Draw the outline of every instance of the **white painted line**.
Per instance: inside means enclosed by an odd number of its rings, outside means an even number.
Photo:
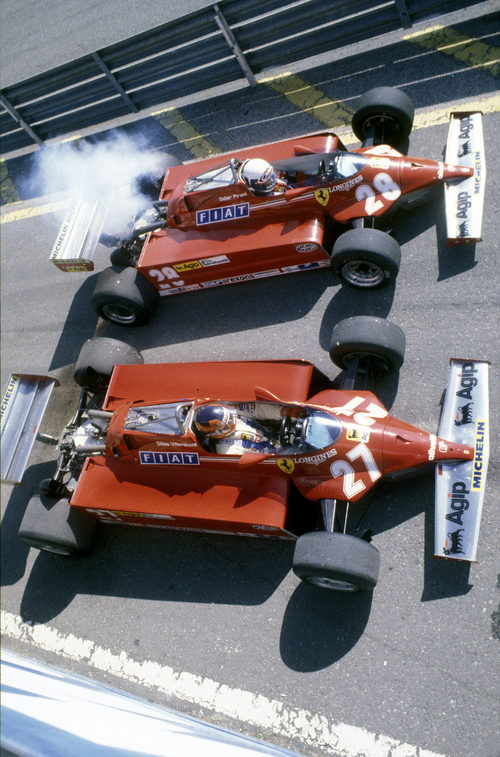
[[[57,654],[60,658],[77,662],[84,662],[91,668],[102,671],[186,702],[194,704],[234,719],[299,741],[306,746],[320,749],[337,757],[440,757],[444,756],[365,729],[331,721],[323,715],[304,709],[286,707],[283,702],[241,689],[228,686],[214,680],[186,672],[177,672],[173,668],[150,661],[139,662],[131,658],[124,652],[116,654],[88,639],[80,638],[70,634],[64,635],[54,628],[43,624],[27,624],[18,616],[2,610],[1,615],[1,630],[4,640],[9,639],[32,644],[40,649]]]

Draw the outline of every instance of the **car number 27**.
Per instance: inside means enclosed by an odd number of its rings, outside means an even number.
[[[380,197],[392,204],[401,194],[401,189],[388,173],[382,172],[375,175],[373,179],[373,188],[367,184],[363,184],[358,186],[355,192],[356,199],[359,201],[366,200],[365,205],[365,211],[368,215],[372,215],[383,209],[386,204]]]
[[[335,460],[330,467],[330,472],[333,478],[337,478],[343,475],[342,489],[347,500],[353,499],[358,495],[367,487],[360,477],[356,478],[356,473],[351,463],[358,459],[363,461],[366,470],[372,482],[376,481],[381,477],[381,473],[369,448],[364,443],[360,443],[347,452],[346,456],[349,460]]]

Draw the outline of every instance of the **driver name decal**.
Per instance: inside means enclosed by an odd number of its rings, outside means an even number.
[[[239,203],[237,204],[197,211],[196,214],[196,226],[241,219],[239,218],[249,217],[249,203]]]
[[[163,452],[139,451],[140,463],[146,465],[199,465],[199,457],[197,453],[179,452]]]

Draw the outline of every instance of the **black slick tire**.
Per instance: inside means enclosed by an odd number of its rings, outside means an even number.
[[[401,253],[399,245],[396,240],[385,232],[377,229],[358,228],[348,230],[340,235],[334,243],[331,258],[331,268],[345,283],[353,287],[374,289],[385,286],[394,282],[398,274],[401,260]]]
[[[406,340],[403,330],[396,324],[381,318],[373,316],[356,316],[339,322],[332,331],[330,343],[330,356],[333,363],[342,369],[347,369],[351,361],[356,358],[365,357],[371,358],[371,368],[376,373],[383,374],[395,372],[400,368],[404,361]]]
[[[107,337],[94,337],[86,341],[82,347],[74,369],[74,378],[76,383],[94,393],[98,393],[106,388],[115,365],[140,364],[144,362],[142,355],[138,350],[123,341]]]
[[[348,534],[321,532],[310,532],[300,536],[297,540],[293,558],[293,571],[299,578],[316,586],[332,590],[348,592],[374,589],[378,579],[380,566],[380,554],[376,547],[368,542]]]
[[[71,507],[66,499],[55,499],[44,494],[40,494],[31,498],[26,509],[19,531],[19,537],[30,546],[40,550],[66,556],[75,555],[90,548],[96,525],[96,521],[86,513]]]
[[[149,281],[136,269],[132,267],[127,267],[121,270],[113,268],[107,268],[99,274],[92,298],[92,307],[99,316],[117,325],[130,327],[144,325],[151,317],[159,295],[153,284]]]
[[[414,116],[414,106],[408,94],[396,88],[383,86],[374,88],[363,94],[358,102],[358,106],[352,118],[352,128],[356,137],[363,143],[375,127],[383,136],[382,142],[394,146],[402,145],[408,137],[412,129]]]

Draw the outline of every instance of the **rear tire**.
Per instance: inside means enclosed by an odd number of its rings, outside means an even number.
[[[357,138],[362,142],[374,132],[383,136],[377,140],[378,144],[384,143],[393,146],[401,145],[408,137],[412,130],[414,115],[414,106],[410,98],[403,91],[396,88],[383,86],[371,89],[362,95],[359,101],[357,109],[352,118],[352,129]]]
[[[74,371],[74,378],[77,384],[87,389],[94,394],[106,389],[115,365],[139,364],[144,362],[142,355],[138,350],[123,341],[107,337],[94,337],[86,341],[83,345],[76,363]]]
[[[127,267],[120,271],[113,268],[107,268],[99,274],[92,298],[92,307],[99,316],[117,325],[124,326],[139,326],[145,324],[151,317],[155,307],[158,296],[158,292],[152,283],[145,278],[138,270],[132,267]]]
[[[358,228],[346,231],[339,236],[334,245],[331,257],[331,268],[348,285],[360,288],[375,288],[382,287],[394,282],[399,272],[401,253],[399,245],[395,239],[379,229]]]
[[[131,256],[129,249],[125,246],[119,246],[110,253],[110,262],[112,267],[120,268],[130,266]]]
[[[65,556],[70,556],[89,549],[91,544],[97,522],[86,513],[71,507],[66,499],[55,499],[43,494],[31,498],[29,502],[19,530],[19,536],[24,542],[37,549]]]
[[[371,316],[357,316],[340,321],[334,328],[332,332],[330,347],[330,356],[334,364],[343,369],[347,369],[354,358],[367,357],[371,358],[371,367],[377,374],[385,374],[398,371],[404,361],[406,341],[404,332],[400,327],[393,323],[384,319]]]
[[[297,540],[293,560],[293,571],[301,579],[321,588],[332,590],[348,592],[374,589],[378,579],[380,566],[380,554],[375,546],[361,539],[347,534],[323,532],[304,533]]]

